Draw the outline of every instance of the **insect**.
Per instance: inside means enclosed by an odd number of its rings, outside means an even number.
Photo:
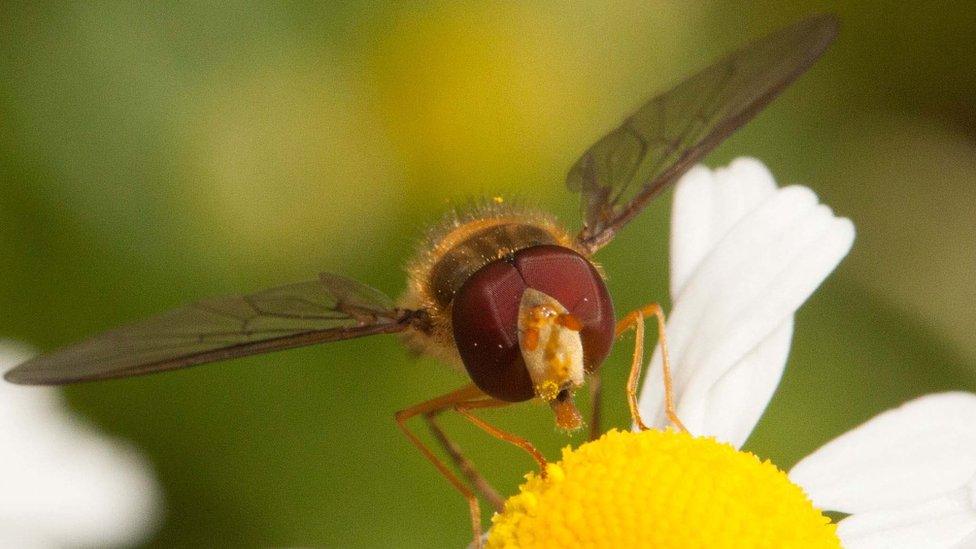
[[[464,367],[472,383],[396,413],[396,422],[407,437],[468,501],[476,545],[480,537],[480,512],[477,491],[497,508],[502,501],[444,434],[435,420],[439,413],[453,409],[490,434],[527,450],[544,470],[545,458],[526,440],[496,428],[472,412],[538,398],[551,406],[557,426],[572,431],[584,424],[572,396],[588,379],[594,392],[590,435],[599,433],[599,370],[617,336],[632,328],[637,333],[627,390],[632,416],[642,426],[636,407],[636,385],[642,360],[644,317],[656,316],[659,342],[666,354],[663,311],[653,303],[617,319],[601,270],[591,258],[654,198],[730,134],[754,116],[821,56],[837,34],[838,21],[830,15],[811,17],[751,43],[645,103],[615,129],[590,147],[570,169],[566,185],[581,195],[583,228],[574,235],[546,213],[490,201],[452,216],[431,231],[408,269],[407,290],[398,303],[366,285],[335,274],[247,295],[207,299],[29,360],[6,373],[5,378],[12,383],[53,385],[145,374],[300,346],[382,334],[399,334],[409,348]],[[421,415],[462,474],[455,473],[408,427],[407,420]],[[670,398],[670,373],[665,359],[664,381],[669,419],[681,428]]]

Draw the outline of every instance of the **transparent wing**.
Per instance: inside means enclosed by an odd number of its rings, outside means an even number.
[[[572,167],[567,177],[567,184],[570,189],[581,193],[584,226],[578,237],[581,246],[592,253],[610,241],[617,230],[639,213],[656,194],[675,181],[697,161],[755,115],[820,57],[838,33],[838,21],[833,15],[812,17],[760,39],[682,82],[669,91],[650,100],[612,132],[593,145]]]
[[[186,367],[198,364],[312,344],[401,331],[425,318],[424,312],[397,310],[390,299],[378,291],[349,279],[331,274],[322,274],[318,280],[288,285],[248,295],[207,299],[144,321],[101,334],[80,343],[31,359],[8,372],[4,377],[13,383],[51,385],[144,374]]]

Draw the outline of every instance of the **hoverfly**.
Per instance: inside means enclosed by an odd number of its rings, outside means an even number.
[[[361,283],[333,274],[252,294],[208,299],[95,337],[24,362],[4,375],[12,383],[52,385],[146,374],[283,349],[366,336],[399,333],[408,348],[464,367],[472,382],[466,386],[396,413],[396,422],[408,438],[469,502],[476,546],[480,537],[480,512],[475,490],[499,508],[501,500],[438,428],[435,415],[453,409],[490,434],[524,448],[544,467],[545,458],[527,441],[497,428],[472,414],[472,410],[502,406],[537,398],[550,404],[558,427],[573,431],[583,423],[572,397],[588,376],[598,389],[600,368],[616,336],[633,327],[637,334],[628,388],[631,413],[639,426],[635,395],[642,355],[644,317],[654,315],[658,323],[658,338],[666,357],[664,315],[655,303],[617,319],[601,271],[590,259],[654,198],[717,145],[756,114],[821,56],[837,34],[838,20],[828,15],[811,17],[751,43],[645,103],[615,129],[588,149],[569,171],[566,184],[581,195],[583,228],[575,236],[545,213],[492,202],[452,215],[429,233],[408,269],[407,291],[398,302]],[[405,424],[414,416],[423,416],[470,486],[461,480]],[[592,407],[591,434],[597,433],[598,391]],[[670,397],[669,369],[665,358],[665,394]],[[668,417],[680,428],[669,397]]]

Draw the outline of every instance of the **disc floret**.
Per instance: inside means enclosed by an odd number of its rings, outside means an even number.
[[[487,547],[563,547],[567,546],[684,548],[699,547],[765,547],[840,548],[834,524],[812,504],[803,491],[772,463],[707,437],[695,437],[684,432],[651,430],[638,433],[613,431],[576,449],[564,449],[561,461],[549,464],[545,477],[530,472],[518,494],[507,500],[503,512],[495,516]]]

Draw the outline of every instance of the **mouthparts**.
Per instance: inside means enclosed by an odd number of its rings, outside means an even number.
[[[556,423],[559,428],[568,431],[575,431],[582,427],[583,424],[581,415],[574,403],[572,394],[569,389],[563,389],[558,394],[554,400],[550,401],[550,405],[555,415]]]

